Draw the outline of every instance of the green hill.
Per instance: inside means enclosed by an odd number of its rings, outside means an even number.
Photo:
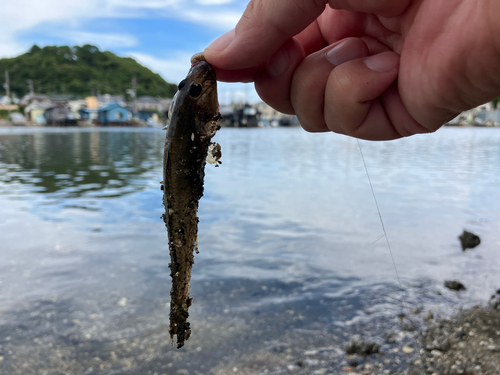
[[[144,67],[131,58],[124,58],[107,51],[101,52],[96,46],[88,45],[71,47],[65,46],[49,46],[42,48],[35,45],[28,52],[17,57],[0,59],[0,74],[1,79],[5,70],[9,71],[11,92],[20,97],[29,92],[27,80],[33,80],[34,91],[38,94],[72,94],[82,97],[98,93],[125,94],[126,90],[131,88],[132,79],[135,75],[137,82],[137,96],[147,95],[165,97],[171,97],[175,94],[176,86],[167,82],[159,75]]]

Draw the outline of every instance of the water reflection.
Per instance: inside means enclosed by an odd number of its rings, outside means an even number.
[[[57,132],[35,131],[30,133],[22,132],[11,134],[0,134],[0,181],[3,189],[0,194],[16,195],[20,192],[9,188],[10,184],[20,183],[30,186],[29,191],[50,195],[56,193],[59,198],[72,198],[91,195],[95,197],[116,197],[136,191],[146,186],[140,182],[147,173],[160,166],[162,151],[162,140],[158,133],[151,131],[132,132],[114,131],[65,131]]]

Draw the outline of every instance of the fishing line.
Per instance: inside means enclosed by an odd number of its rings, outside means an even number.
[[[402,297],[403,306],[409,320],[412,321],[412,320],[409,316],[409,310],[404,291],[399,274],[390,243],[385,227],[373,186],[367,167],[359,139],[357,139],[358,148],[360,152],[364,167],[369,183],[374,200],[377,210],[383,232],[383,235],[379,236],[374,243],[381,239],[383,237],[385,237],[387,246],[388,247],[391,258],[396,275],[399,286],[400,291],[403,292],[403,299]]]
[[[365,170],[376,206],[378,215],[380,220],[383,231],[383,237],[385,237],[395,271],[397,278],[400,290],[403,291],[402,285],[393,254],[384,224],[381,213],[379,207],[371,180],[367,167],[362,150],[359,140],[357,138],[357,142]],[[380,237],[374,242],[378,242],[377,241],[382,238]]]
[[[389,250],[392,261],[396,275],[399,286],[399,288],[402,293],[402,297],[401,301],[403,305],[403,309],[408,320],[413,324],[415,324],[409,313],[409,309],[406,296],[405,290],[403,289],[401,281],[390,243],[385,227],[379,207],[378,203],[371,180],[364,157],[359,139],[357,139],[358,148],[360,152],[364,167],[369,183],[374,200],[377,210],[383,232],[383,235],[379,236],[375,242],[379,240],[383,237],[385,237],[387,246]],[[417,341],[417,337],[415,334],[412,341],[416,348],[418,346]]]

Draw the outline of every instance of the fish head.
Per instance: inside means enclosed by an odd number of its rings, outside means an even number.
[[[180,126],[182,129],[176,129],[182,132],[189,132],[189,134],[195,130],[195,134],[203,134],[207,133],[206,126],[215,118],[218,113],[219,107],[217,95],[217,84],[215,72],[211,65],[203,60],[194,61],[185,79],[179,83],[177,92],[173,99],[169,112],[169,116],[170,122],[168,126],[177,128],[177,123],[182,122]],[[196,129],[190,129],[185,128],[185,121],[179,120],[189,118],[194,121],[189,123],[196,124]],[[171,129],[172,134],[177,131]]]
[[[205,61],[197,61],[192,66],[186,78],[180,82],[178,88],[180,97],[184,97],[184,100],[190,103],[189,107],[195,109],[197,113],[204,113],[211,118],[215,116],[218,112],[217,84],[215,72],[211,65]]]
[[[188,86],[188,94],[192,99],[196,100],[196,106],[210,114],[210,118],[214,116],[218,113],[219,108],[217,94],[217,82],[215,72],[211,65],[205,61],[197,61],[192,66],[186,78]]]

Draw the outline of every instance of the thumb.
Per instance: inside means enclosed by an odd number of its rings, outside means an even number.
[[[213,65],[220,69],[243,69],[257,66],[262,64],[270,57],[289,39],[299,33],[315,20],[325,10],[326,2],[321,0],[251,0],[236,27],[216,40],[205,49],[204,54],[207,60]]]

